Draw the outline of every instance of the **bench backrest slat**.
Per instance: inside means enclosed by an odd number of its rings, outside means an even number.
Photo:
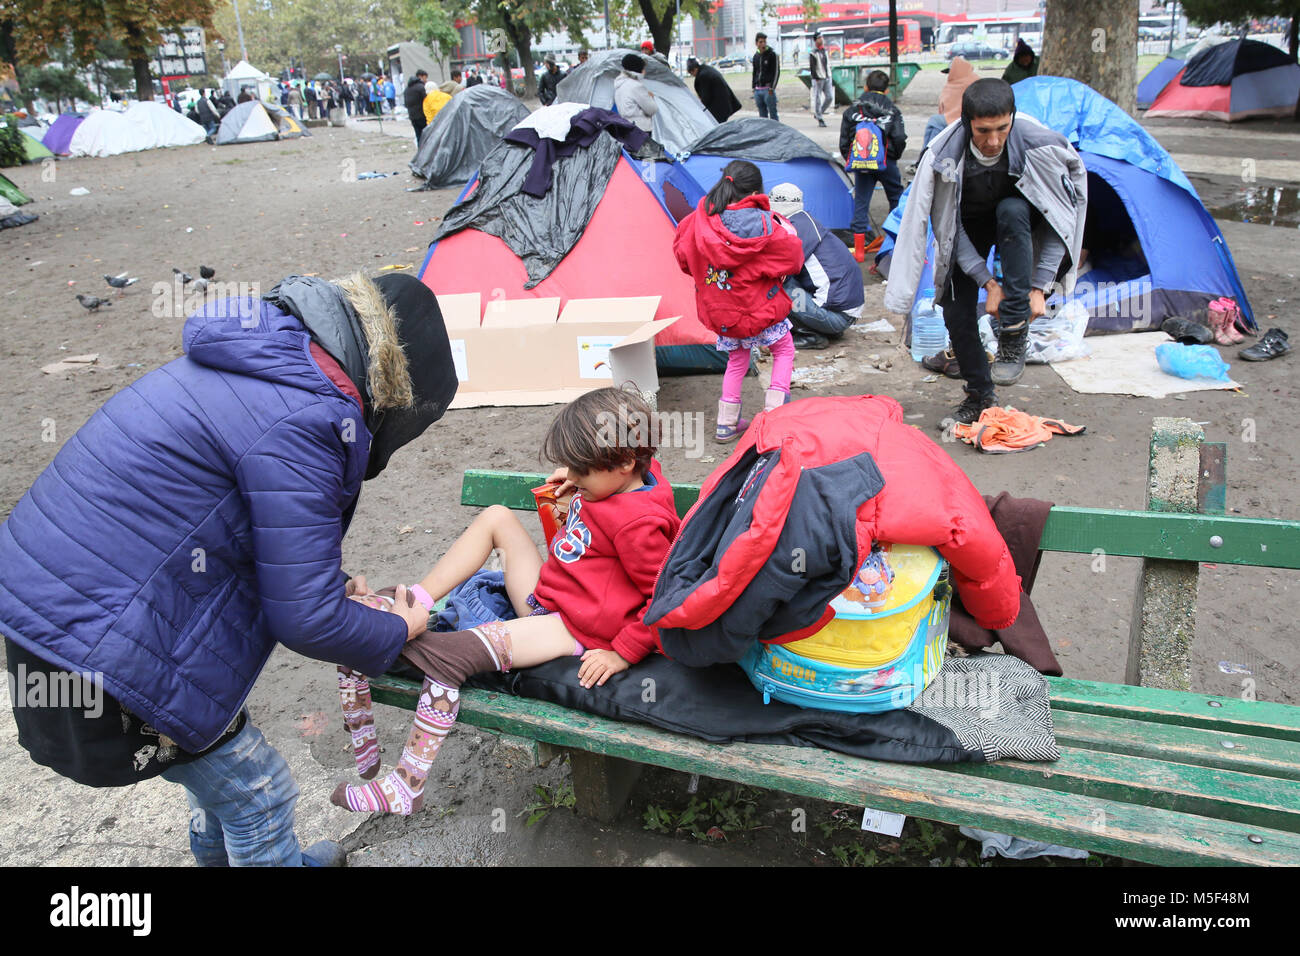
[[[1206,515],[1122,511],[1058,506],[1052,509],[1040,543],[1041,550],[1089,554],[1099,551],[1109,555],[1292,569],[1300,569],[1300,522]],[[546,481],[543,474],[466,470],[462,486],[462,504],[480,506],[499,504],[515,510],[534,510],[535,504],[530,490]],[[678,513],[684,515],[698,497],[699,485],[673,485]]]

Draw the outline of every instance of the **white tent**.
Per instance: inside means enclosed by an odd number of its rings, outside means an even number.
[[[257,98],[264,100],[272,100],[278,103],[278,97],[273,95],[275,83],[272,77],[254,67],[245,60],[241,61],[227,73],[222,86],[232,97],[237,99],[242,89],[247,86],[255,91]]]
[[[154,101],[140,101],[131,103],[124,115],[133,128],[139,131],[142,141],[148,144],[139,148],[146,149],[196,145],[205,141],[206,133],[203,127],[160,102]]]
[[[75,131],[69,146],[69,155],[102,157],[166,146],[194,145],[206,139],[203,128],[158,102],[136,102],[124,113],[107,110],[93,110]]]

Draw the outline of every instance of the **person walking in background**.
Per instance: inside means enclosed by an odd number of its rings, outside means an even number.
[[[390,77],[385,77],[382,84],[383,96],[388,102],[390,115],[395,115],[396,105],[396,92],[394,83]]]
[[[353,115],[354,111],[354,105],[355,91],[353,85],[353,81],[351,77],[344,77],[342,88],[340,93],[347,116]]]
[[[309,83],[305,85],[304,95],[306,102],[308,118],[314,120],[318,118],[318,94],[313,83]]]
[[[557,90],[559,82],[564,78],[564,74],[560,71],[556,58],[553,54],[547,54],[544,58],[544,71],[538,82],[538,96],[542,106],[550,106],[556,101],[558,94]]]
[[[741,104],[723,75],[715,68],[706,64],[701,64],[696,58],[692,57],[687,60],[687,73],[694,78],[694,88],[705,109],[720,123],[724,122],[732,115],[741,109]]]
[[[614,78],[614,102],[619,114],[642,130],[648,133],[653,132],[654,118],[658,110],[654,95],[645,87],[643,80],[645,65],[644,59],[636,54],[628,53],[621,60],[621,72]]]
[[[1021,80],[1038,74],[1038,58],[1032,49],[1023,39],[1018,39],[1012,59],[1004,71],[1002,79],[1009,84],[1013,84]]]
[[[907,144],[902,114],[885,93],[890,85],[888,75],[880,70],[873,70],[867,76],[865,89],[859,100],[845,110],[842,117],[839,147],[847,170],[855,175],[855,208],[850,228],[854,236],[854,258],[859,262],[865,262],[867,235],[873,233],[869,212],[871,197],[878,182],[884,189],[891,211],[896,207],[903,190],[898,162]]]
[[[780,72],[780,61],[776,53],[767,46],[767,34],[760,32],[755,37],[757,50],[752,59],[753,72],[752,77],[752,88],[760,117],[778,120],[776,88]]]
[[[821,128],[827,125],[823,117],[825,109],[834,105],[835,95],[824,39],[820,33],[816,33],[814,37],[815,48],[809,52],[812,106],[814,116]]]
[[[370,96],[369,96],[372,112],[378,117],[382,117],[383,113],[383,77],[379,76],[370,82]]]
[[[408,82],[404,95],[404,103],[415,134],[416,144],[418,148],[421,135],[427,124],[424,113],[423,106],[424,100],[427,94],[425,82],[428,76],[427,72],[421,69]]]

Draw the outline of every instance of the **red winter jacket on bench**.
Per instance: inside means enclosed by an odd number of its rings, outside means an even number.
[[[951,577],[964,606],[981,626],[996,630],[1013,624],[1020,608],[1020,580],[1009,552],[980,494],[950,457],[921,431],[905,424],[899,403],[883,395],[803,399],[757,417],[730,457],[706,480],[671,549],[644,620],[658,629],[663,652],[693,667],[738,660],[755,638],[781,644],[811,635],[832,619],[829,601],[848,585],[874,541],[935,546],[951,565]]]

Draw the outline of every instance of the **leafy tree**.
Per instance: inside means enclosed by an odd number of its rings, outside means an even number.
[[[531,47],[533,38],[549,31],[564,29],[573,41],[580,44],[584,42],[584,29],[594,14],[595,0],[471,0],[468,13],[485,30],[502,29],[514,49],[524,73],[525,95],[531,98],[537,96],[537,84]]]
[[[26,71],[24,79],[25,88],[29,93],[36,94],[54,103],[56,112],[61,112],[62,101],[67,100],[71,106],[77,97],[87,102],[96,102],[99,98],[84,84],[74,68],[50,66],[43,66]]]
[[[1287,34],[1289,54],[1294,57],[1300,52],[1300,37],[1297,32],[1300,25],[1300,0],[1184,0],[1182,6],[1185,13],[1191,21],[1199,25],[1208,26],[1220,22],[1239,24],[1255,19],[1269,19],[1275,17],[1290,18]]]
[[[459,6],[454,7],[439,0],[404,0],[406,8],[406,18],[417,40],[437,52],[440,58],[445,58],[448,52],[460,43],[461,37],[455,26],[456,15],[459,11]]]

